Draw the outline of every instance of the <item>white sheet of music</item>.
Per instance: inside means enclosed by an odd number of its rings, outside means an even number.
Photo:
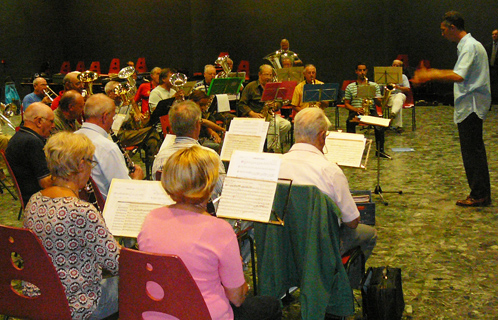
[[[119,179],[113,179],[109,191],[103,213],[104,218],[108,227],[112,234],[116,236],[137,237],[146,216],[152,209],[163,206],[173,204],[174,202],[165,191],[161,185],[160,181],[137,180]]]
[[[265,141],[265,137],[259,136],[244,135],[238,134],[234,134],[229,131],[225,133],[222,149],[220,155],[221,161],[231,161],[232,153],[237,150],[254,152],[258,152],[262,153],[264,146]]]
[[[325,156],[328,160],[341,166],[360,167],[365,147],[366,141],[365,137],[361,134],[334,132],[329,132],[325,142],[326,147],[323,149],[326,151]]]
[[[113,132],[117,134],[119,131],[126,118],[126,114],[116,114],[111,128],[113,131]]]
[[[229,112],[230,110],[229,98],[227,94],[217,94],[216,96],[217,100],[217,104],[218,112]]]
[[[261,118],[246,118],[236,117],[231,121],[230,125],[229,132],[235,134],[247,135],[256,136],[262,136],[266,137],[269,125],[270,123]]]
[[[369,116],[361,115],[363,116],[359,116],[360,122],[373,125],[377,125],[385,127],[388,127],[391,120],[389,119],[378,117],[373,116]]]
[[[271,211],[274,197],[277,185],[278,175],[280,169],[281,159],[278,155],[272,154],[235,151],[233,155],[227,176],[225,179],[220,201],[217,211],[218,217],[266,222],[270,220]]]

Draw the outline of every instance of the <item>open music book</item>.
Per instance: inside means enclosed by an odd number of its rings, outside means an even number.
[[[362,134],[347,133],[341,132],[328,132],[328,135],[326,139],[324,151],[326,151],[325,156],[328,160],[341,166],[345,166],[361,168],[366,168],[366,160],[364,164],[361,163],[367,146],[367,156],[364,158],[367,159],[370,146],[371,140],[366,139]],[[370,143],[366,143],[370,141]]]
[[[270,216],[277,185],[278,175],[280,169],[281,159],[280,155],[265,153],[259,153],[240,151],[235,151],[232,155],[230,166],[225,180],[217,212],[217,217],[263,222],[270,223]]]
[[[389,126],[391,119],[381,118],[382,117],[368,116],[362,115],[357,117],[359,118],[361,123],[362,123],[387,127]]]
[[[233,151],[238,150],[254,152],[263,152],[264,144],[269,126],[269,122],[267,122],[263,119],[249,118],[234,118],[231,122],[229,130],[226,132],[220,156],[221,160],[230,162]]]
[[[114,236],[137,237],[141,229],[141,227],[146,216],[151,210],[163,206],[175,203],[169,196],[163,188],[160,181],[137,180],[119,179],[113,179],[108,194],[103,212],[103,216],[109,229]]]

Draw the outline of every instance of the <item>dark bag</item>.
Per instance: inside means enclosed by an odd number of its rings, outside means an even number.
[[[401,272],[401,268],[379,267],[369,267],[362,281],[361,287],[363,307],[363,314],[369,320],[397,320],[401,319],[405,307],[402,288]]]

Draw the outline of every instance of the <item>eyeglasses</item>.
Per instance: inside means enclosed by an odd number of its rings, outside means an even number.
[[[91,159],[83,159],[92,165],[90,166],[93,168],[95,168],[98,164],[98,162]]]

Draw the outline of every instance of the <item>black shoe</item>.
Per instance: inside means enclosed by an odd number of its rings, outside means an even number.
[[[401,127],[397,127],[396,129],[395,127],[395,132],[399,134],[403,133],[404,131],[405,130]]]
[[[392,159],[392,157],[386,153],[384,152],[380,152],[380,158],[391,159]],[[379,157],[379,152],[376,152],[375,156],[378,157]]]

